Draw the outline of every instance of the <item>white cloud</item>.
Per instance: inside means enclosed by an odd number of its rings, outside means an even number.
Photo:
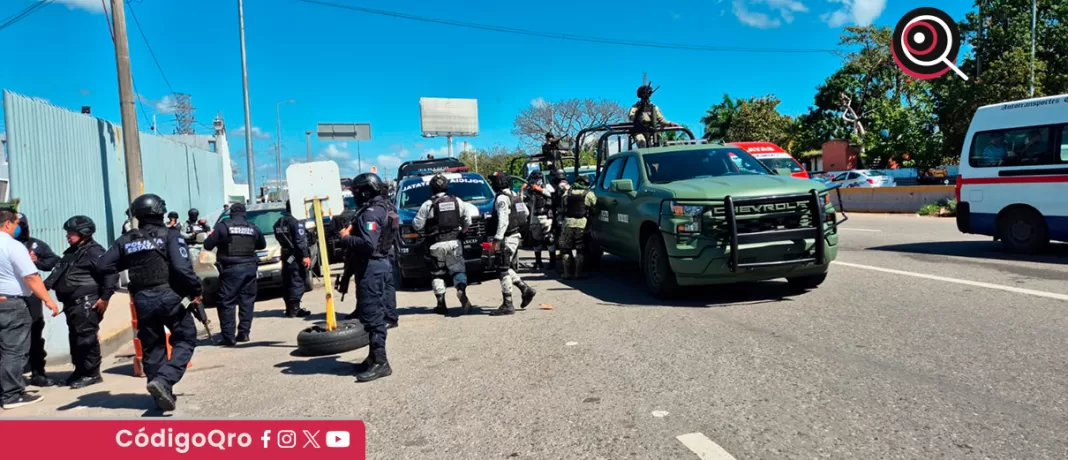
[[[58,3],[66,5],[70,9],[80,9],[94,13],[100,13],[104,12],[104,6],[102,2],[97,0],[58,0]]]
[[[270,134],[267,133],[260,128],[255,126],[254,125],[251,131],[253,139],[264,140],[270,139]],[[244,138],[245,134],[245,127],[241,125],[241,127],[231,130],[229,134],[233,136]]]
[[[331,143],[321,152],[321,156],[324,156],[329,159],[334,161],[350,159],[354,154],[346,149],[348,143],[335,144]]]
[[[542,108],[546,106],[547,102],[544,98],[540,97],[534,98],[536,99],[531,100],[531,105],[536,108]]]
[[[405,160],[396,154],[386,154],[382,155],[378,155],[375,161],[379,169],[380,174],[385,171],[395,171]]]
[[[141,95],[136,95],[142,104],[147,104],[152,106],[154,112],[158,114],[174,114],[177,110],[177,102],[174,96],[168,95],[163,96],[160,100],[153,100]]]
[[[783,23],[791,23],[795,18],[795,14],[808,12],[808,8],[798,0],[733,0],[732,11],[741,23],[753,27],[767,29],[780,27]],[[771,11],[768,13],[750,10],[750,6],[756,6]]]
[[[886,0],[828,0],[833,3],[838,3],[842,5],[839,9],[833,12],[822,15],[821,18],[831,27],[837,28],[847,24],[852,23],[858,26],[867,26],[871,24],[879,17],[886,7]]]

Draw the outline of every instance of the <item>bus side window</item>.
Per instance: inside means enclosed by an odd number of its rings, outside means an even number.
[[[1062,131],[1061,135],[1060,158],[1061,162],[1068,162],[1068,125]]]

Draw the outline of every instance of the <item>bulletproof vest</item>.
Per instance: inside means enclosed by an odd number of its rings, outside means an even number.
[[[246,222],[238,222],[233,219],[227,219],[224,224],[230,236],[227,248],[227,255],[231,257],[248,257],[255,256],[257,239],[256,235],[257,229],[252,225]]]
[[[646,101],[642,101],[638,103],[638,108],[635,114],[633,122],[634,123],[633,130],[639,132],[644,132],[654,128],[656,123],[655,108],[656,107],[653,103]]]
[[[91,246],[100,246],[95,241],[91,241],[79,246],[75,251],[64,254],[61,259],[45,281],[46,288],[54,290],[59,294],[73,293],[78,287],[97,285],[96,281],[92,276],[89,270],[75,266],[80,259],[88,250]]]
[[[521,212],[518,201],[514,196],[501,193],[498,193],[498,197],[502,195],[509,199],[510,205],[509,219],[506,231],[504,236],[510,236],[518,233],[522,220]],[[488,222],[487,232],[491,235],[495,233],[498,226],[499,216],[495,206],[491,217]]]
[[[547,198],[543,194],[539,192],[532,192],[532,212],[536,215],[546,215],[548,212],[548,207],[549,203]]]
[[[399,231],[399,224],[400,220],[399,216],[395,211],[392,206],[388,206],[384,203],[378,203],[377,206],[381,206],[386,212],[386,220],[381,230],[378,242],[371,257],[379,259],[387,257],[392,253],[393,243],[396,236]]]
[[[448,241],[457,239],[462,228],[459,204],[455,197],[448,195],[444,195],[433,200],[431,205],[434,215],[428,222],[428,234],[432,240],[431,244],[441,241]]]
[[[169,259],[166,252],[166,244],[165,240],[168,236],[167,229],[133,229],[121,239],[121,255],[127,261],[130,291],[135,292],[169,284]]]
[[[275,237],[280,246],[284,250],[293,250],[296,244],[292,235],[292,221],[297,220],[291,216],[286,216],[276,221],[273,228]]]
[[[566,205],[565,216],[569,218],[583,218],[587,217],[587,210],[585,200],[590,190],[584,190],[579,193],[569,192],[566,197]]]

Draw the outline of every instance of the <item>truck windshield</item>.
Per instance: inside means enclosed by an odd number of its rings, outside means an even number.
[[[771,173],[766,167],[750,155],[740,149],[724,148],[701,150],[684,150],[652,154],[647,154],[643,156],[649,181],[653,183],[661,184],[684,180],[739,175],[766,175]]]
[[[457,197],[466,202],[478,205],[493,199],[494,194],[485,180],[464,178],[450,181],[448,190],[450,194]],[[429,182],[419,181],[408,183],[402,183],[398,203],[401,208],[416,209],[431,197]]]
[[[797,162],[790,158],[760,158],[759,161],[772,170],[781,169],[785,168],[795,173],[799,172],[803,172],[803,170]]]

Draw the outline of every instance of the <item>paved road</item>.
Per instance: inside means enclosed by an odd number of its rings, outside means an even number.
[[[303,321],[281,318],[281,301],[262,302],[250,345],[237,349],[199,348],[191,370],[180,386],[179,417],[352,417],[367,420],[371,459],[473,458],[664,459],[730,458],[715,454],[700,458],[693,450],[721,448],[738,459],[827,458],[1063,458],[1068,450],[1068,361],[1068,251],[1057,245],[1050,256],[1022,259],[1003,254],[996,242],[958,234],[951,219],[856,215],[842,230],[842,252],[823,288],[793,296],[781,281],[691,290],[683,300],[666,305],[647,296],[635,269],[608,257],[603,272],[573,287],[540,275],[528,275],[551,310],[535,308],[508,318],[474,317],[444,318],[428,313],[434,297],[426,292],[401,292],[402,326],[389,334],[394,376],[371,384],[355,384],[350,364],[363,358],[365,351],[311,359],[290,356]],[[45,389],[46,402],[0,416],[125,417],[154,414],[142,380],[131,378],[128,359],[108,357],[106,384],[79,391]],[[489,282],[471,289],[473,301],[489,308],[500,303],[497,284]],[[321,302],[308,306],[322,312]]]

